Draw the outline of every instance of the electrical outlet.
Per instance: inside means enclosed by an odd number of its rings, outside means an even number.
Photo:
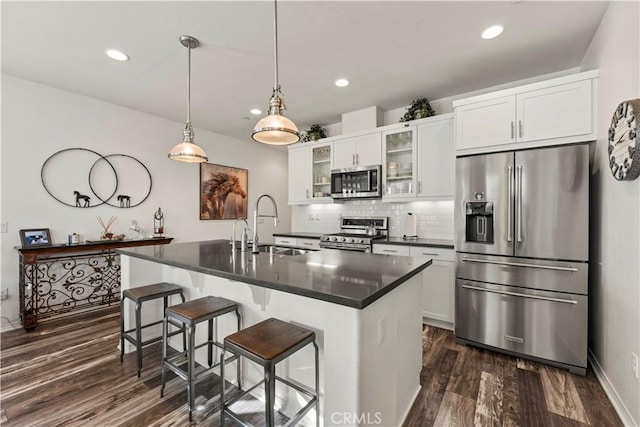
[[[632,369],[636,379],[638,379],[639,378],[639,374],[638,357],[635,353],[631,353],[632,359]]]
[[[8,289],[1,289],[0,292],[0,300],[4,300],[8,299]]]
[[[0,224],[0,233],[7,233],[8,231],[8,224],[7,222],[3,222],[1,223]]]

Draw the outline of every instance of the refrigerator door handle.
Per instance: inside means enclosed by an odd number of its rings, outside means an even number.
[[[555,266],[539,264],[532,264],[512,262],[502,261],[497,261],[464,257],[462,257],[462,260],[468,262],[472,262],[490,264],[510,266],[524,267],[553,270],[572,272],[576,272],[579,270],[574,267],[567,267]]]
[[[519,293],[489,289],[474,286],[466,285],[462,285],[462,288],[472,290],[487,292],[505,295],[526,298],[542,300],[562,303],[571,304],[577,304],[576,300],[557,298],[546,297]]]
[[[516,234],[517,242],[523,242],[522,233],[522,176],[523,166],[519,164],[516,168],[517,173],[516,180],[516,191],[517,195],[516,206]]]
[[[508,204],[507,227],[507,241],[512,243],[513,237],[513,226],[512,222],[513,214],[513,166],[508,166]]]

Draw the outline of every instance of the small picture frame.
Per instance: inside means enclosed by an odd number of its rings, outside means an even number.
[[[27,247],[42,246],[48,246],[52,245],[52,241],[50,232],[49,228],[36,228],[32,229],[23,229],[19,230],[21,242],[23,248]]]

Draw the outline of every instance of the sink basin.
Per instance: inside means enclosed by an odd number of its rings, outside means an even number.
[[[275,253],[278,255],[283,255],[292,256],[301,255],[305,254],[309,252],[308,250],[302,249],[289,248],[287,249],[277,250],[277,248]]]

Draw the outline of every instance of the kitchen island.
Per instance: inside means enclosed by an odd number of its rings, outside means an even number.
[[[226,239],[121,250],[122,289],[163,281],[184,286],[187,301],[211,294],[239,302],[245,327],[271,317],[295,323],[315,330],[320,351],[320,416],[323,424],[353,426],[373,423],[392,426],[400,425],[419,390],[419,375],[421,368],[421,320],[422,270],[431,264],[431,259],[423,257],[401,257],[332,250],[324,250],[295,256],[264,253],[233,252]],[[277,374],[312,389],[314,384],[313,351],[311,346],[295,354],[278,366]],[[280,411],[289,416],[304,404],[297,394],[285,387],[278,387],[276,393]],[[260,367],[243,361],[243,381],[246,386],[258,382],[262,375]],[[231,316],[217,321],[218,341],[235,330],[235,318]],[[153,318],[160,316],[162,308],[159,304],[150,310],[146,306],[143,315]],[[312,410],[305,419],[305,424],[312,425],[315,418]],[[207,358],[202,352],[195,357],[201,363]],[[200,327],[200,339],[204,341],[206,328]],[[128,325],[133,317],[131,312],[124,316]],[[176,337],[175,345],[179,348],[182,340]]]

